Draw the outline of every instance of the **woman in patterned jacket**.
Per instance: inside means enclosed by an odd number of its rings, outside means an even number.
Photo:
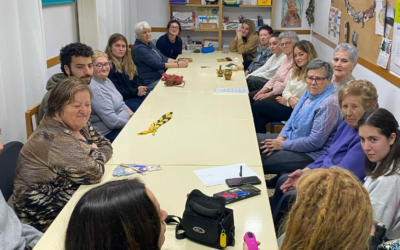
[[[31,225],[44,233],[81,184],[90,184],[99,183],[104,172],[104,165],[110,158],[112,154],[112,148],[110,142],[98,133],[88,121],[91,111],[91,102],[93,95],[88,85],[77,78],[71,77],[59,83],[53,90],[48,101],[48,110],[40,124],[21,150],[18,161],[14,181],[13,200],[16,213],[22,222]]]

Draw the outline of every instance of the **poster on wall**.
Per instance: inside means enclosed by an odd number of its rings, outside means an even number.
[[[337,44],[339,43],[340,31],[341,12],[338,8],[330,7],[329,17],[328,28],[328,39],[334,43]]]
[[[390,68],[391,72],[400,75],[400,0],[396,0],[396,2],[394,20],[393,38],[392,45],[391,57]]]
[[[282,3],[282,14],[281,27],[284,28],[301,27],[302,18],[303,6],[303,0],[283,0]]]
[[[384,34],[385,21],[386,11],[386,0],[376,0],[376,8],[375,6],[376,17],[375,30],[375,34],[383,36]]]

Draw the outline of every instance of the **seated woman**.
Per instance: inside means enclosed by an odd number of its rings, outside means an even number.
[[[365,169],[367,177],[363,186],[367,189],[372,204],[374,219],[384,224],[387,230],[386,235],[386,239],[396,239],[400,238],[400,148],[400,136],[399,125],[392,113],[385,109],[381,109],[370,110],[365,113],[358,122],[361,145],[366,155],[365,164]]]
[[[182,40],[179,36],[180,31],[181,33],[181,28],[180,23],[176,20],[172,20],[168,22],[167,27],[167,33],[160,37],[157,41],[156,46],[161,53],[168,58],[175,59],[179,56],[178,55],[182,54],[182,47],[183,45]]]
[[[348,170],[354,174],[361,182],[364,182],[365,172],[364,160],[365,156],[360,144],[358,132],[358,121],[366,111],[376,107],[378,96],[375,86],[370,82],[366,80],[354,80],[343,85],[339,92],[339,103],[345,120],[340,123],[334,137],[331,145],[323,155],[303,169],[299,169],[288,175],[281,176],[277,182],[274,194],[270,202],[275,228],[279,226],[281,219],[288,210],[291,202],[295,199],[296,191],[296,185],[297,181],[304,173],[317,168],[328,168],[332,166],[339,166]],[[269,185],[273,186],[271,180]]]
[[[162,210],[154,194],[137,178],[109,182],[92,189],[82,196],[73,210],[66,233],[65,244],[65,250],[104,249],[161,249],[165,239],[166,226],[164,222],[168,215],[166,211]]]
[[[246,76],[247,83],[248,85],[249,91],[253,91],[262,88],[265,84],[267,82],[273,77],[280,66],[282,62],[287,56],[282,52],[278,39],[280,32],[276,32],[272,34],[269,40],[269,45],[268,47],[273,54],[267,61],[266,63],[256,70]]]
[[[283,91],[286,86],[286,81],[289,74],[292,68],[293,62],[293,54],[294,44],[298,42],[299,39],[296,33],[292,31],[285,31],[279,35],[278,41],[282,50],[286,57],[282,62],[272,79],[262,86],[256,86],[260,89],[252,90],[249,94],[250,99],[251,103],[259,101],[264,101],[275,100],[277,96],[281,95]]]
[[[240,29],[236,30],[236,35],[234,39],[230,43],[230,52],[237,52],[243,56],[244,66],[244,70],[247,70],[249,66],[253,60],[259,44],[259,38],[256,32],[254,22],[248,19],[244,19],[242,23]]]
[[[133,113],[125,103],[124,104],[123,98],[114,85],[107,77],[110,71],[109,63],[107,54],[101,51],[94,51],[92,58],[94,66],[93,76],[89,86],[93,92],[92,111],[90,115],[90,119],[93,126],[100,134],[104,136],[112,142],[118,135],[121,130],[129,120]]]
[[[4,198],[2,193],[0,190],[0,236],[2,247],[2,249],[33,249],[42,236],[43,234],[34,228],[28,225],[21,223],[17,216],[15,214],[11,207],[8,206],[7,202]],[[4,147],[3,146],[0,140],[0,155]],[[0,133],[2,131],[0,126]]]
[[[335,86],[335,93],[337,94],[342,86],[346,83],[350,81],[356,79],[352,75],[352,73],[357,64],[358,55],[358,51],[356,47],[348,43],[343,43],[336,45],[335,52],[332,63],[333,67],[333,76],[332,81]]]
[[[342,121],[342,117],[337,99],[334,95],[334,87],[331,82],[332,72],[332,67],[330,63],[320,59],[314,59],[308,65],[305,73],[308,89],[301,98],[297,104],[290,117],[280,134],[257,134],[258,141],[260,145],[261,157],[265,174],[278,174],[292,172],[297,169],[301,169],[310,164],[324,153],[330,145],[338,125]]]
[[[259,29],[258,33],[259,35],[260,43],[258,46],[253,60],[246,71],[245,72],[246,76],[250,73],[251,73],[258,69],[266,63],[269,58],[273,55],[269,47],[269,40],[273,33],[273,29],[269,26],[268,25],[264,25]]]
[[[146,22],[141,22],[136,24],[134,28],[136,36],[136,39],[131,51],[133,60],[137,66],[139,74],[143,79],[146,86],[153,89],[161,78],[166,69],[171,68],[185,68],[189,65],[187,60],[177,60],[169,58],[163,55],[151,41],[151,29],[150,25]]]
[[[292,71],[286,81],[286,86],[281,96],[277,96],[275,100],[266,99],[270,101],[258,102],[253,102],[253,115],[256,131],[258,133],[266,133],[266,124],[273,121],[287,121],[299,100],[307,89],[307,84],[304,77],[308,63],[317,57],[317,53],[315,50],[313,45],[308,41],[303,40],[295,43],[293,53],[293,62]]]
[[[122,34],[116,33],[109,38],[105,52],[107,55],[110,62],[110,70],[108,77],[123,97],[125,104],[134,112],[136,111],[144,99],[149,90],[143,85],[145,84],[142,78],[137,75],[137,70],[135,65],[128,50],[128,44],[126,38]]]
[[[289,213],[285,224],[283,228],[285,235],[279,249],[282,250],[305,249],[325,250],[332,249],[343,249],[366,250],[369,248],[369,239],[374,222],[373,220],[371,203],[366,190],[355,176],[348,171],[337,167],[328,169],[318,169],[308,172],[301,177],[298,182],[298,198]]]
[[[100,182],[104,172],[104,165],[110,158],[112,154],[112,148],[110,142],[97,132],[88,121],[91,111],[92,93],[88,85],[78,78],[71,77],[57,84],[51,93],[48,102],[48,111],[37,128],[23,147],[20,153],[15,173],[13,195],[13,201],[16,213],[22,222],[31,225],[44,233],[80,185],[94,184]]]

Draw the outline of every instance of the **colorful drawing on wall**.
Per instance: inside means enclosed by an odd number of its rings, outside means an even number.
[[[340,31],[341,12],[339,9],[332,7],[330,7],[329,17],[328,28],[328,39],[336,44],[338,44],[339,41]]]
[[[303,0],[283,0],[281,27],[284,28],[297,27],[301,27],[303,8]]]
[[[352,17],[353,21],[357,22],[362,24],[362,27],[364,27],[364,23],[366,22],[373,17],[374,17],[375,9],[375,1],[372,1],[373,3],[369,8],[364,11],[356,11],[352,5],[350,4],[349,0],[343,0],[347,10],[347,13]]]

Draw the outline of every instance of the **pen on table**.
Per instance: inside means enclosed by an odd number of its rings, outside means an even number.
[[[242,177],[242,166],[241,164],[240,169],[239,176]]]
[[[139,173],[143,173],[142,172],[135,168],[124,164],[122,163],[119,165],[126,168],[134,169],[133,170]]]

